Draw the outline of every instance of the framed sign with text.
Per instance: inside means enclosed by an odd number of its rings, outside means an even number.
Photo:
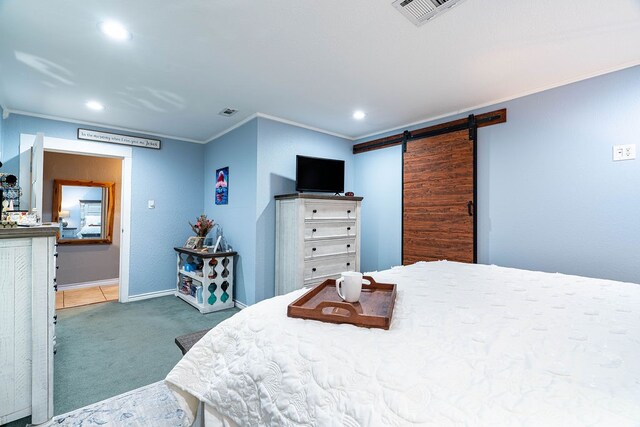
[[[161,149],[161,141],[157,139],[152,139],[111,133],[78,128],[78,133],[77,138],[80,140],[84,140],[119,144],[140,147],[155,149]]]

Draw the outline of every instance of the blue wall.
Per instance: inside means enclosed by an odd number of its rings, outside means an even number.
[[[253,304],[256,300],[256,216],[257,127],[259,122],[255,119],[208,143],[205,149],[204,172],[204,209],[209,218],[221,225],[226,239],[238,253],[235,266],[235,280],[234,299],[246,304]],[[215,191],[215,170],[229,166],[229,196],[227,205],[215,205],[214,199]]]
[[[132,154],[131,254],[129,296],[171,289],[175,286],[175,259],[174,246],[181,246],[192,232],[187,222],[203,212],[202,197],[204,189],[202,175],[204,164],[204,145],[162,138],[162,150],[133,147]],[[42,132],[45,136],[76,140],[77,128],[88,126],[21,115],[12,114],[3,122],[2,155],[6,165],[1,171],[19,176],[19,146],[21,133],[34,134]],[[123,131],[90,126],[91,129],[119,133]],[[156,209],[147,209],[148,199],[155,199]]]
[[[162,139],[162,150],[157,150],[134,147],[132,162],[131,248],[130,295],[170,289],[175,287],[176,268],[174,247],[183,245],[187,238],[194,234],[188,223],[203,213],[202,195],[204,191],[202,172],[204,165],[204,145],[167,139]],[[146,202],[151,199],[155,200],[156,209],[148,209]]]
[[[480,262],[521,268],[613,279],[640,283],[640,263],[636,260],[640,236],[640,160],[612,163],[612,145],[617,144],[638,143],[635,130],[640,112],[640,66],[628,69],[521,98],[474,112],[479,113],[505,107],[509,110],[507,123],[479,129],[478,166],[478,237]],[[368,225],[363,227],[363,265],[368,269],[381,269],[400,261],[399,245],[401,213],[398,196],[389,201],[387,193],[379,191],[381,182],[377,174],[383,170],[398,180],[396,188],[400,187],[401,152],[396,147],[356,156],[356,189],[376,211],[374,217],[369,209],[362,214]],[[420,124],[413,129],[465,116],[465,114],[436,122]],[[392,242],[388,247],[379,243],[383,240]]]
[[[256,207],[257,232],[256,253],[256,301],[272,297],[275,290],[275,195],[295,192],[296,154],[311,156],[345,160],[345,191],[354,191],[354,171],[352,148],[352,141],[303,128],[263,118],[258,118],[258,151]]]
[[[275,202],[273,197],[278,194],[295,192],[295,154],[341,159],[345,160],[345,189],[353,189],[353,165],[352,142],[341,138],[263,118],[257,118],[206,144],[205,165],[205,209],[207,214],[223,227],[226,238],[239,254],[236,269],[236,299],[245,304],[251,304],[273,296],[275,287]],[[228,165],[230,169],[228,205],[214,205],[214,194],[215,170]]]
[[[636,67],[478,110],[476,114],[504,107],[508,109],[508,123],[479,129],[478,182],[479,262],[515,267],[640,282],[640,269],[636,253],[640,235],[640,160],[614,163],[611,159],[613,144],[636,143],[632,129],[640,115],[640,67]],[[272,196],[294,191],[295,154],[345,159],[346,163],[345,189],[364,197],[362,216],[362,271],[385,269],[401,263],[401,152],[399,146],[352,156],[350,141],[259,117],[203,146],[164,138],[162,150],[133,148],[133,169],[130,295],[169,289],[174,285],[175,263],[172,247],[180,245],[192,234],[187,222],[203,212],[222,226],[230,243],[239,253],[236,268],[236,300],[250,304],[274,295],[274,275],[275,204]],[[0,121],[3,172],[19,175],[19,134],[43,132],[47,136],[75,139],[78,125],[12,114],[7,120]],[[216,168],[230,166],[229,205],[214,205],[214,176]],[[437,121],[415,125],[412,129],[467,116],[462,114]],[[155,210],[146,209],[148,198],[157,201]]]
[[[396,146],[385,149],[371,151],[355,155],[355,194],[363,196],[361,222],[362,231],[361,248],[361,271],[366,272],[387,269],[401,264],[401,231],[402,199],[401,146]]]

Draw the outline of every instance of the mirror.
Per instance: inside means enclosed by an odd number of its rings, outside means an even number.
[[[60,230],[58,238],[58,244],[111,244],[113,232],[114,198],[114,190],[115,184],[111,182],[104,182],[69,180],[54,180],[52,212],[52,221],[60,223]]]

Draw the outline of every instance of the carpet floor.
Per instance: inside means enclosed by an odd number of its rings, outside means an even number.
[[[54,415],[61,414],[163,379],[182,356],[174,341],[177,336],[212,327],[239,311],[235,308],[204,315],[183,301],[173,296],[168,296],[124,304],[113,302],[58,310],[57,339],[57,353],[54,359]],[[24,426],[27,418],[8,424],[12,426]]]

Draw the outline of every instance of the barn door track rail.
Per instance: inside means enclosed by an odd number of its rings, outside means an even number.
[[[419,139],[426,138],[467,129],[469,129],[469,140],[477,140],[477,128],[506,122],[507,118],[507,109],[501,109],[487,113],[476,115],[471,114],[466,118],[423,128],[412,131],[405,130],[402,134],[398,134],[354,145],[352,153],[357,154],[365,152],[403,144],[403,151],[406,151],[406,145],[409,141]]]

